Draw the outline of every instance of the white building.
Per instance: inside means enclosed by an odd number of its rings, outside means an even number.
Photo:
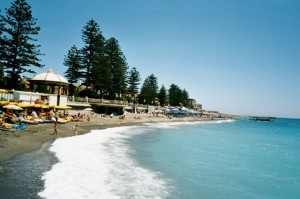
[[[19,91],[13,90],[9,91],[8,95],[8,100],[13,100],[24,103],[29,104],[35,104],[35,103],[52,105],[63,106],[67,105],[68,89],[69,82],[63,77],[55,73],[50,69],[45,73],[38,74],[28,81],[30,81],[30,87],[32,92]]]

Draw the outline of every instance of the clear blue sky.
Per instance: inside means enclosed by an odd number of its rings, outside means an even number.
[[[50,67],[57,73],[63,75],[67,68],[63,64],[64,57],[72,45],[82,48],[81,31],[88,20],[93,19],[99,24],[102,32],[106,39],[113,37],[119,40],[120,45],[130,67],[136,67],[141,74],[142,81],[152,73],[158,78],[159,86],[163,84],[168,88],[173,83],[187,90],[192,98],[203,104],[203,108],[207,110],[216,110],[227,113],[245,114],[300,118],[300,1],[294,0],[150,0],[26,0],[32,8],[34,18],[38,18],[37,24],[42,28],[38,37],[38,43],[42,45],[41,51],[46,55],[41,57],[44,67],[36,72],[44,72]],[[0,7],[4,15],[4,9],[10,6],[12,0],[3,0]]]

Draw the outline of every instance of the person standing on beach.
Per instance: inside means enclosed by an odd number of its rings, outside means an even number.
[[[78,125],[77,123],[74,127],[73,125],[73,134],[76,135],[78,134]]]
[[[58,111],[56,111],[55,114],[55,121],[56,119],[55,124],[58,120],[58,116],[59,117]]]
[[[57,122],[55,122],[54,125],[54,133],[52,134],[49,135],[56,135],[57,137]]]

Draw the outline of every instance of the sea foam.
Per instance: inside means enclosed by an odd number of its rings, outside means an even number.
[[[227,119],[225,120],[219,120],[201,121],[185,121],[167,122],[159,122],[153,123],[155,122],[147,123],[143,123],[144,125],[153,127],[154,128],[178,128],[179,126],[188,125],[196,125],[203,124],[201,125],[208,124],[214,124],[214,123],[218,124],[223,123],[233,122],[236,120],[231,119]]]
[[[160,173],[143,168],[130,157],[131,150],[126,144],[126,140],[133,134],[144,132],[147,128],[139,127],[118,127],[102,130],[95,130],[88,134],[61,139],[56,140],[51,147],[50,151],[54,152],[59,162],[52,167],[51,170],[45,173],[42,178],[45,183],[45,188],[38,195],[44,198],[54,199],[77,198],[164,198],[168,196],[168,183],[162,180]]]
[[[94,130],[87,134],[60,139],[56,140],[49,149],[56,155],[58,162],[47,172],[43,176],[45,189],[37,195],[49,199],[53,198],[57,199],[74,198],[120,198],[124,199],[129,198],[167,198],[173,190],[171,181],[163,177],[161,173],[144,168],[135,161],[131,156],[134,152],[127,143],[131,136],[150,132],[157,128],[163,129],[176,128],[183,125],[189,125],[231,122],[227,120],[222,121],[192,122],[168,122],[146,123],[142,126],[122,127],[111,128],[102,130]]]

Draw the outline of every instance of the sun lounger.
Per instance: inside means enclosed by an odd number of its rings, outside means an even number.
[[[29,120],[23,120],[22,123],[33,125],[36,125],[40,123],[35,121]]]

